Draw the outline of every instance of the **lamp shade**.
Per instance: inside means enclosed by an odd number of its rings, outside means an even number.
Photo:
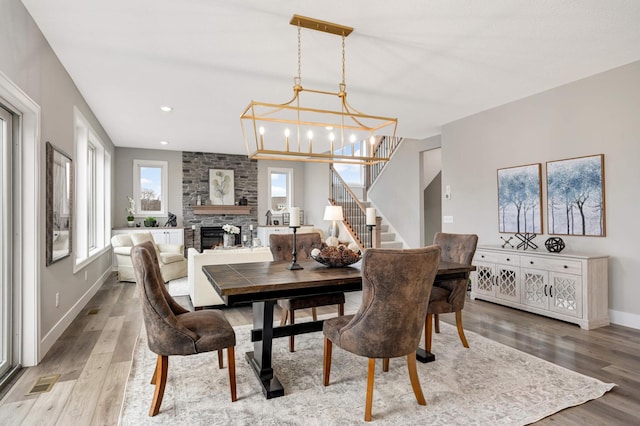
[[[326,206],[325,209],[324,216],[324,220],[339,220],[339,221],[343,220],[343,211],[341,206]]]

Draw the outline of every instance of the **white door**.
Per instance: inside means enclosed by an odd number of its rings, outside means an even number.
[[[0,106],[0,219],[0,279],[1,283],[0,292],[0,378],[13,367],[12,351],[12,336],[13,332],[12,323],[12,289],[13,283],[11,266],[12,262],[11,251],[12,239],[12,169],[11,165],[12,127],[12,121],[11,114]]]

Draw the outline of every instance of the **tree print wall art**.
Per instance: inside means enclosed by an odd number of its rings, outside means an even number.
[[[213,205],[234,205],[235,196],[234,193],[234,170],[210,169],[209,177],[210,191],[210,198]]]
[[[541,192],[541,164],[537,164],[527,165],[501,169],[497,170],[498,180],[499,231],[499,232],[510,233],[529,233],[542,234],[542,218],[541,207],[542,203]]]
[[[566,235],[605,236],[604,158],[603,154],[585,157],[547,162],[547,194],[548,230],[549,234]]]

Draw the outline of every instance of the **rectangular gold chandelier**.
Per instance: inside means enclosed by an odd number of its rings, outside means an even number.
[[[345,81],[345,67],[344,40],[353,30],[352,28],[310,18],[294,15],[289,23],[298,27],[298,76],[294,78],[293,97],[287,102],[283,104],[252,101],[242,113],[240,119],[248,156],[254,159],[360,164],[372,164],[388,161],[394,147],[383,156],[377,154],[375,148],[377,141],[383,136],[391,136],[394,142],[398,119],[372,115],[362,113],[348,104]],[[342,81],[337,92],[324,91],[302,88],[300,73],[301,54],[300,34],[301,28],[312,29],[342,36]],[[302,97],[304,92],[304,104]]]

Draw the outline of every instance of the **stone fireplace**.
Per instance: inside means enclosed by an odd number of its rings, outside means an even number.
[[[223,246],[223,237],[224,231],[221,226],[201,226],[200,229],[200,253],[203,250],[213,249],[217,246]],[[242,232],[239,234],[235,234],[235,245],[241,244],[241,238]],[[242,231],[241,225],[237,227]]]

